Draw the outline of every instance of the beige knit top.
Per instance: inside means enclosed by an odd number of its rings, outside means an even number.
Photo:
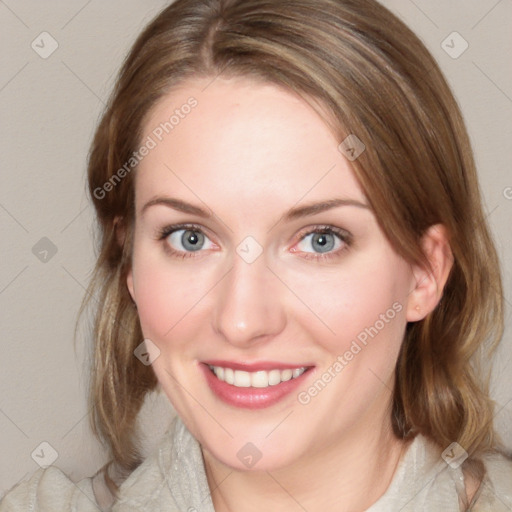
[[[120,499],[114,504],[99,475],[74,483],[55,467],[37,470],[28,481],[23,481],[8,491],[0,502],[0,512],[62,512],[66,511],[87,512],[109,511],[114,512],[214,512],[199,443],[191,434],[180,419],[176,417],[154,451],[122,484],[120,490]],[[464,477],[460,467],[448,464],[441,456],[441,451],[425,437],[418,435],[409,446],[400,461],[388,489],[366,512],[461,512],[458,495],[465,495]],[[484,460],[487,474],[474,498],[470,511],[475,512],[512,512],[512,461],[502,455],[489,455]]]

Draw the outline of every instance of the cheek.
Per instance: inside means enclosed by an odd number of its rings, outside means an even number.
[[[163,257],[147,257],[142,247],[135,255],[133,268],[134,284],[137,302],[137,308],[144,336],[158,342],[174,336],[178,332],[193,325],[194,319],[200,310],[201,300],[210,288],[208,279],[204,272],[192,272],[186,268],[188,263],[180,262],[173,264]]]
[[[303,275],[300,280],[296,279],[297,296],[303,297],[316,318],[311,315],[302,316],[302,326],[315,330],[315,341],[332,354],[342,354],[351,348],[352,342],[357,340],[363,348],[372,340],[390,340],[390,343],[400,344],[406,322],[405,316],[409,269],[408,265],[395,255],[381,255],[377,258],[373,257],[351,262],[344,267],[341,264],[339,270],[330,273],[329,277],[324,276],[321,280]],[[389,342],[384,348],[389,351]]]

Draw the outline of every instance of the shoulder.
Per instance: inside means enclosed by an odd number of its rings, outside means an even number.
[[[76,483],[71,480],[58,468],[51,466],[46,469],[39,469],[30,478],[19,483],[9,489],[0,501],[0,512],[21,512],[26,511],[37,512],[79,510],[83,512],[96,512],[100,510],[95,501],[91,478],[86,478]]]
[[[121,485],[119,493],[119,498],[112,507],[112,512],[148,512],[156,510],[165,510],[169,512],[175,512],[191,510],[200,510],[204,512],[215,512],[204,468],[200,445],[177,415],[156,449],[146,459]]]
[[[483,458],[486,473],[480,487],[475,497],[475,503],[474,512],[501,511],[508,511],[512,510],[512,459],[499,453],[485,455]]]

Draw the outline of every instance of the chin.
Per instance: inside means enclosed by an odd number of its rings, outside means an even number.
[[[297,462],[298,456],[296,449],[287,450],[283,450],[282,444],[280,440],[276,440],[272,443],[267,441],[266,445],[257,442],[233,440],[229,443],[224,443],[222,446],[209,443],[205,444],[201,443],[204,451],[206,450],[217,460],[226,466],[237,471],[275,471],[292,465]]]

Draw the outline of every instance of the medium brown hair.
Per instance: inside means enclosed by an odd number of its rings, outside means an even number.
[[[92,280],[80,312],[95,296],[94,341],[90,388],[91,425],[96,436],[107,446],[111,464],[120,478],[111,479],[105,470],[106,481],[115,496],[120,482],[143,462],[135,420],[147,394],[159,384],[151,367],[143,365],[133,354],[143,338],[136,310],[127,289],[126,278],[131,260],[134,217],[134,169],[107,192],[104,186],[130,158],[139,145],[145,118],[158,101],[177,85],[193,77],[242,76],[279,85],[323,106],[325,119],[340,142],[349,134],[355,134],[367,147],[351,166],[365,193],[384,234],[398,253],[411,264],[428,265],[419,242],[428,227],[441,222],[449,234],[454,261],[440,304],[424,320],[408,324],[397,364],[391,419],[396,436],[406,440],[421,432],[443,449],[456,440],[470,455],[468,460],[477,463],[479,456],[500,446],[493,427],[493,405],[488,392],[489,374],[482,371],[481,357],[499,341],[503,331],[502,290],[498,259],[483,211],[474,160],[460,110],[436,62],[418,38],[400,20],[374,0],[178,0],[161,12],[137,39],[123,65],[107,108],[96,131],[89,157],[88,174],[89,190],[97,215],[99,230],[99,254]],[[124,229],[124,240],[120,240],[117,223]]]

